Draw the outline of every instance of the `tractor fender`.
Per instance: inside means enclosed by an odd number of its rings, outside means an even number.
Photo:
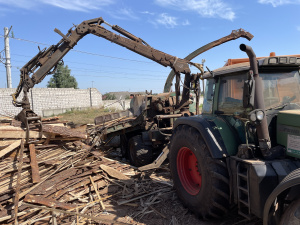
[[[268,218],[271,207],[274,202],[278,196],[286,190],[290,188],[295,187],[298,185],[300,185],[300,168],[298,169],[297,169],[288,174],[278,185],[272,192],[268,198],[266,202],[264,207],[263,218],[263,225],[268,225]]]
[[[176,120],[174,124],[174,130],[177,126],[182,125],[187,125],[192,127],[198,130],[201,135],[206,143],[211,154],[212,158],[224,158],[229,156],[229,155],[222,137],[218,129],[216,129],[217,126],[211,121],[208,122],[207,118],[206,118],[202,116],[193,116],[189,117],[182,117]]]

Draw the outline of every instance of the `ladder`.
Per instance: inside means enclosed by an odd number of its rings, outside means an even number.
[[[238,213],[244,217],[250,220],[252,218],[250,210],[250,202],[249,183],[249,170],[247,165],[240,163],[238,163],[237,168],[237,186],[238,192],[237,190],[238,196]]]

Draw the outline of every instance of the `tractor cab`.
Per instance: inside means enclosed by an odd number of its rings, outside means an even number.
[[[246,127],[249,133],[247,137],[256,137],[250,131],[256,132],[255,126],[265,117],[267,122],[271,145],[274,146],[280,144],[287,147],[287,138],[283,138],[289,129],[282,126],[298,126],[296,121],[300,119],[300,76],[299,71],[300,61],[300,57],[292,56],[274,56],[270,57],[261,58],[257,61],[259,76],[262,81],[263,108],[256,108],[255,101],[255,82],[251,71],[249,62],[243,62],[225,66],[210,73],[205,73],[203,77],[207,79],[202,112],[205,115],[210,115],[221,116],[229,121],[238,119],[247,123]],[[242,131],[245,135],[241,135],[240,141],[246,143],[246,134]],[[291,128],[295,136],[298,128]],[[299,152],[297,157],[300,157],[300,147]],[[238,62],[247,60],[240,59]]]
[[[239,214],[250,220],[255,217],[261,218],[264,225],[277,225],[300,224],[300,123],[300,55],[294,56],[275,56],[256,58],[251,46],[241,45],[240,49],[248,54],[248,59],[233,60],[224,67],[204,73],[203,77],[206,81],[202,111],[201,115],[180,118],[175,121],[173,134],[171,138],[169,158],[171,171],[175,188],[179,197],[191,211],[203,218],[219,218],[227,212],[231,205],[236,205]]]

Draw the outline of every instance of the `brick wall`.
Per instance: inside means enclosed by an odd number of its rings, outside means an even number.
[[[99,107],[103,106],[101,93],[95,88],[87,89],[60,88],[59,88],[33,88],[28,94],[29,99],[31,104],[31,107],[35,113],[42,116],[46,116],[44,112],[48,110],[57,109],[87,108],[88,107]],[[12,98],[10,95],[15,92],[16,89],[12,88],[0,88],[0,114],[11,115],[15,115],[19,113],[21,108],[12,106]],[[18,99],[21,100],[24,93],[21,93]]]

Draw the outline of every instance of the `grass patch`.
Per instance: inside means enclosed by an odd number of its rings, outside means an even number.
[[[111,113],[108,109],[100,108],[88,108],[90,109],[82,110],[72,110],[68,111],[65,113],[58,115],[60,118],[60,120],[71,122],[72,122],[75,124],[94,124],[94,118],[100,116]]]

